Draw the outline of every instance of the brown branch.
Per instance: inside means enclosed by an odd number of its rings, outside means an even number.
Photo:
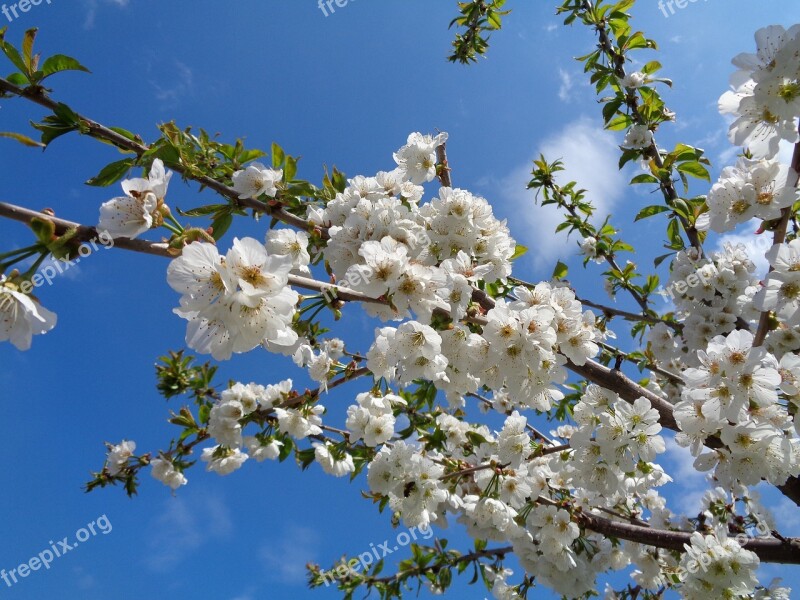
[[[287,224],[302,230],[308,230],[312,227],[305,219],[289,213],[280,206],[272,206],[264,202],[251,198],[240,199],[238,192],[210,177],[193,173],[190,169],[179,163],[168,163],[168,167],[183,176],[215,191],[232,202],[237,206],[249,208],[272,217]],[[85,134],[96,139],[106,142],[122,150],[133,153],[139,158],[151,148],[147,145],[130,139],[88,118],[76,113],[86,130]],[[31,92],[17,86],[0,77],[0,91],[20,97],[55,112],[60,104],[43,93]],[[325,237],[328,232],[322,228],[319,232]],[[276,200],[280,201],[280,192]]]
[[[580,301],[583,305],[596,309],[602,312],[604,316],[608,317],[618,316],[630,321],[644,322],[652,324],[657,324],[662,323],[679,332],[682,330],[682,325],[676,322],[665,319],[637,313],[626,311],[605,305],[579,297],[576,295],[576,299]]]
[[[598,20],[594,25],[598,35],[600,48],[611,62],[616,75],[621,79],[626,76],[624,55],[614,51],[614,46],[609,37],[608,31],[605,20]],[[701,257],[703,253],[702,246],[697,229],[689,224],[686,218],[679,214],[679,219],[691,245],[697,249]],[[659,186],[669,206],[680,197],[671,179],[659,181]],[[631,116],[637,124],[643,124],[638,108],[638,98],[634,95],[626,94],[626,103],[629,108]],[[647,151],[648,155],[659,169],[663,169],[664,164],[654,136],[653,140]],[[583,9],[589,13],[594,13],[594,6],[592,0],[583,0]]]
[[[793,214],[793,205],[782,209],[780,220],[773,233],[773,245],[781,244],[785,241],[789,223]],[[760,316],[757,332],[754,337],[753,346],[758,346],[762,345],[769,330],[770,311],[763,311]],[[795,144],[791,167],[795,174],[794,188],[800,186],[800,143]],[[768,274],[774,271],[772,264],[769,269]],[[800,131],[800,125],[797,130]]]
[[[98,239],[101,233],[94,227],[84,225],[0,201],[0,216],[13,220],[28,224],[35,218],[45,219],[54,223],[57,232],[60,236],[71,230],[77,230],[76,236],[79,241],[86,242]],[[357,291],[301,276],[288,275],[290,285],[303,289],[329,294],[341,300],[350,301],[358,301],[368,303],[386,304],[386,301],[374,298]],[[170,252],[166,243],[152,242],[140,239],[114,238],[113,246],[132,251],[169,258],[175,258]]]
[[[648,361],[645,365],[645,367],[652,372],[658,374],[667,379],[671,382],[678,385],[682,385],[685,383],[682,377],[679,375],[666,370]],[[639,361],[620,349],[600,341],[599,346],[609,353],[624,360],[634,364],[639,364]]]
[[[684,552],[684,544],[690,544],[691,533],[655,529],[634,524],[619,522],[583,512],[576,515],[577,522],[584,527],[602,535],[613,537],[660,548]],[[747,541],[742,547],[753,552],[763,561],[772,563],[789,564],[800,564],[800,538],[789,538],[783,541],[772,538],[767,539],[755,538]]]
[[[452,183],[449,165],[446,154],[446,142],[436,147],[437,166],[436,170],[438,179],[443,187],[452,187]]]
[[[457,557],[452,557],[447,564],[453,566],[459,563],[468,562],[474,562],[483,558],[498,559],[503,559],[505,555],[513,552],[513,547],[510,546],[488,550],[474,551],[468,554]],[[381,583],[391,583],[395,581],[402,581],[405,579],[419,575],[428,570],[435,572],[441,568],[438,564],[431,565],[433,566],[420,568],[416,567],[410,570],[398,573],[394,575],[378,578],[368,578],[363,582],[367,585]]]
[[[570,361],[566,365],[568,369],[600,386],[615,392],[623,399],[631,403],[641,397],[648,399],[652,407],[658,411],[660,417],[659,421],[663,427],[675,431],[679,430],[673,414],[673,407],[670,403],[659,396],[636,383],[620,371],[609,368],[588,359],[585,364],[579,366]]]
[[[633,381],[620,371],[611,369],[591,360],[587,360],[581,367],[568,360],[566,367],[583,378],[619,394],[621,398],[631,403],[640,397],[646,397],[659,413],[659,421],[664,428],[680,431],[673,415],[673,406],[667,401]],[[0,203],[0,216],[27,223],[34,217],[47,218],[54,222],[58,231],[62,233],[70,229],[77,228],[81,236],[87,236],[85,242],[99,235],[96,229],[5,203]],[[385,300],[369,297],[362,293],[320,282],[312,279],[290,275],[289,283],[295,286],[325,293],[335,288],[339,298],[343,300],[387,304]],[[169,257],[165,244],[161,244],[139,240],[128,240],[123,238],[114,241],[116,246],[130,250]],[[791,500],[800,506],[800,478],[790,477],[786,484],[777,488]],[[706,445],[712,448],[718,448],[723,445],[717,438],[707,438]],[[472,317],[468,321],[480,325],[485,325],[488,321],[483,317]]]
[[[77,230],[76,239],[82,242],[87,242],[98,239],[101,233],[94,227],[84,225],[8,203],[0,202],[0,217],[28,224],[34,219],[42,219],[54,222],[56,234],[62,235],[71,230]],[[123,238],[115,238],[113,242],[115,247],[147,254],[168,257],[173,257],[168,253],[168,244],[152,242],[144,240]]]

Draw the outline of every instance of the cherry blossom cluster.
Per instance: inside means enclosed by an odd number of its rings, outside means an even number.
[[[504,280],[511,272],[510,261],[516,246],[504,222],[496,219],[487,201],[465,190],[442,187],[439,192],[439,197],[419,206],[425,189],[419,184],[431,181],[435,176],[435,148],[446,140],[446,133],[433,137],[414,133],[409,136],[408,143],[394,154],[398,167],[393,171],[379,173],[374,177],[357,176],[349,181],[349,185],[322,209],[309,207],[309,222],[328,227],[329,239],[322,253],[337,279],[347,287],[376,298],[384,296],[391,298],[391,305],[368,304],[364,309],[383,320],[408,318],[412,314],[427,322],[435,308],[449,310],[457,320],[463,316],[471,299],[471,285],[481,279],[488,281]]]
[[[730,231],[740,224],[755,218],[766,220],[773,220],[781,217],[781,209],[791,207],[800,197],[800,192],[790,178],[790,168],[776,160],[754,160],[740,159],[736,166],[724,168],[718,182],[713,185],[707,197],[709,212],[703,215],[697,225],[702,228],[710,227],[713,231],[720,232]]]
[[[589,311],[584,312],[570,289],[541,283],[533,291],[522,287],[515,288],[516,299],[508,303],[501,300],[486,314],[486,322],[480,335],[459,324],[440,332],[416,321],[406,322],[397,328],[385,327],[377,330],[375,342],[367,353],[368,367],[377,377],[406,384],[420,378],[428,379],[445,392],[452,406],[462,406],[464,394],[473,393],[482,387],[508,393],[518,405],[542,411],[549,410],[553,401],[564,397],[556,387],[567,379],[564,365],[568,359],[580,366],[599,351],[596,342],[603,335],[596,329],[594,315]]]
[[[174,312],[188,321],[186,343],[191,348],[220,360],[229,359],[233,353],[247,352],[262,344],[283,347],[293,346],[299,338],[292,326],[299,295],[288,286],[288,275],[295,268],[293,256],[286,254],[270,254],[264,244],[252,238],[235,239],[231,248],[223,258],[214,243],[196,242],[184,248],[181,256],[172,261],[168,268],[167,279],[170,286],[181,295],[180,305]]]
[[[733,115],[735,119],[728,134],[731,142],[738,146],[747,146],[755,158],[772,158],[776,156],[782,140],[792,143],[800,142],[796,120],[800,112],[800,26],[796,25],[787,30],[777,25],[759,29],[755,35],[757,50],[755,54],[743,53],[734,58],[733,63],[738,69],[731,77],[732,90],[722,95],[719,101],[720,112]]]
[[[682,557],[680,568],[685,574],[682,583],[681,593],[686,600],[732,597],[750,597],[758,583],[755,572],[759,565],[759,559],[754,553],[744,549],[739,543],[727,536],[724,530],[706,536],[696,531],[691,537],[691,544],[686,545],[686,552]]]
[[[678,443],[689,447],[697,459],[694,466],[703,471],[714,469],[715,478],[724,486],[729,488],[736,484],[755,485],[763,478],[777,485],[783,484],[789,476],[797,476],[800,472],[800,446],[793,419],[786,407],[778,401],[785,385],[791,391],[799,375],[797,355],[787,353],[780,362],[763,347],[753,347],[753,333],[736,329],[726,336],[717,336],[710,342],[706,351],[697,353],[702,366],[685,370],[683,374],[686,381],[681,400],[675,407],[675,417],[682,431],[675,436]],[[711,435],[722,439],[724,447],[706,451],[702,445]],[[783,381],[782,372],[786,373],[787,383]]]
[[[683,325],[681,336],[664,324],[659,324],[652,328],[649,334],[650,347],[660,364],[679,370],[684,366],[698,366],[697,350],[704,350],[713,336],[732,332],[739,319],[755,326],[760,314],[753,304],[758,288],[758,279],[755,273],[755,266],[750,258],[744,245],[726,243],[721,251],[700,257],[694,248],[679,252],[673,260],[669,280],[666,287],[675,304],[676,315]]]
[[[764,311],[773,311],[782,322],[791,330],[796,332],[800,323],[800,237],[790,242],[775,245],[767,252],[766,256],[772,268],[766,279],[763,287],[757,294],[755,298],[755,304],[758,309]]]
[[[169,210],[164,203],[172,172],[165,170],[163,163],[160,159],[154,159],[147,179],[135,178],[122,181],[121,186],[125,195],[106,202],[100,207],[100,220],[97,228],[114,237],[136,238],[152,228],[160,226],[165,215]]]
[[[592,384],[574,408],[574,415],[579,427],[569,436],[569,445],[575,451],[567,465],[560,469],[562,475],[574,489],[584,489],[604,497],[621,501],[633,492],[642,494],[652,487],[662,485],[672,480],[658,465],[652,463],[656,455],[665,452],[665,442],[659,434],[661,426],[658,422],[659,415],[646,398],[639,398],[631,405],[605,390]],[[557,466],[558,456],[550,468]]]
[[[33,335],[43,334],[51,330],[56,324],[58,318],[55,314],[41,306],[35,297],[21,292],[19,286],[13,283],[4,275],[0,273],[0,341],[9,341],[19,350],[25,351],[31,347]]]
[[[260,462],[268,459],[273,460],[279,456],[282,443],[273,436],[261,432],[256,435],[244,435],[241,420],[256,411],[281,411],[275,405],[286,399],[292,388],[292,380],[286,380],[277,384],[265,386],[253,383],[248,384],[236,383],[221,393],[219,401],[211,408],[207,432],[216,442],[216,446],[205,448],[200,458],[208,463],[207,470],[223,475],[227,475],[240,468],[251,457]],[[167,485],[174,485],[174,474],[170,470],[163,475],[159,465],[154,464],[152,475]],[[284,415],[289,415],[289,411],[282,411]],[[283,425],[288,430],[290,426]]]

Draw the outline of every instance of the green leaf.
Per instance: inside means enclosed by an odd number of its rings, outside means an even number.
[[[558,261],[556,266],[553,272],[552,278],[558,280],[564,279],[568,273],[568,267],[562,261]]]
[[[9,60],[19,69],[20,73],[28,74],[25,62],[17,50],[9,42],[0,42],[0,47]]]
[[[290,156],[286,156],[285,162],[284,175],[284,180],[288,182],[293,180],[297,172],[297,159]]]
[[[514,253],[509,260],[513,261],[522,256],[528,252],[528,247],[518,244],[516,244]]]
[[[33,47],[38,28],[31,28],[26,31],[24,35],[22,48],[23,52],[23,56],[27,69],[26,73],[31,74],[35,69],[33,65],[34,58],[33,57]]]
[[[130,158],[114,162],[104,167],[98,175],[86,181],[86,185],[101,187],[106,187],[122,179],[134,163],[134,159]]]
[[[684,243],[681,234],[680,226],[676,217],[669,221],[667,232],[668,238],[670,242],[670,249],[682,250],[684,247]]]
[[[658,184],[659,180],[654,176],[650,174],[645,173],[636,176],[632,179],[630,183],[631,185],[636,184],[649,183]]]
[[[229,212],[225,212],[214,219],[212,223],[212,235],[215,240],[219,240],[227,231],[230,227],[233,221],[233,217]]]
[[[272,143],[272,160],[273,168],[277,169],[281,167],[285,160],[285,154],[283,150],[277,143]]]
[[[135,134],[123,128],[112,126],[109,129],[131,141],[139,142],[140,141]]]
[[[699,162],[694,161],[677,164],[677,169],[678,171],[691,175],[696,178],[705,180],[710,182],[710,175],[707,169]]]
[[[241,151],[243,152],[237,157],[240,164],[245,164],[249,162],[254,161],[266,155],[263,151],[255,149]]]
[[[90,71],[75,59],[65,55],[58,54],[49,57],[44,62],[41,69],[42,79],[59,72],[71,70],[90,73]]]
[[[654,259],[654,265],[656,268],[666,259],[675,254],[674,252],[672,252],[659,256]]]
[[[15,72],[11,74],[6,78],[10,83],[19,87],[27,87],[30,83],[29,79],[23,74]]]
[[[213,205],[204,206],[188,210],[189,211],[183,211],[176,207],[176,211],[182,216],[196,217],[214,214],[226,209],[230,206],[226,204],[211,204]]]
[[[638,221],[642,219],[647,218],[664,212],[671,211],[670,207],[663,205],[653,205],[644,208],[637,214],[634,221]]]
[[[659,70],[663,67],[660,62],[654,60],[649,62],[645,64],[641,71],[646,74],[651,74]]]
[[[619,131],[629,128],[633,123],[633,119],[629,115],[623,114],[619,114],[609,121],[605,128],[612,131]]]
[[[24,135],[18,133],[10,132],[0,132],[0,137],[3,137],[13,139],[26,146],[31,147],[40,147],[44,148],[45,144],[34,140]]]

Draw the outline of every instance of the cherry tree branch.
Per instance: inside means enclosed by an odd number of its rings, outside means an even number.
[[[582,512],[577,515],[576,521],[585,528],[600,534],[660,548],[684,552],[684,544],[690,544],[691,533],[657,529],[634,524],[615,521],[602,517]],[[789,564],[800,564],[800,538],[786,538],[782,540],[774,538],[755,538],[747,541],[742,547],[753,552],[763,561],[772,563]]]
[[[440,182],[443,187],[452,187],[451,172],[447,158],[446,151],[446,143],[443,143],[436,148],[437,166],[437,176]]]
[[[605,20],[595,20],[595,28],[598,34],[600,48],[611,62],[616,75],[621,79],[626,76],[624,55],[616,52],[609,36]],[[696,248],[700,256],[704,253],[697,229],[688,223],[685,217],[679,215],[680,221],[691,245]],[[659,181],[659,186],[668,204],[674,203],[680,197],[671,179]],[[651,144],[648,149],[648,155],[653,161],[657,168],[662,169],[664,165],[654,134]],[[632,117],[636,123],[642,124],[638,108],[638,100],[637,96],[627,95],[626,101]],[[594,13],[594,3],[590,0],[583,0],[583,7],[586,12]]]
[[[252,209],[259,213],[265,214],[294,227],[306,231],[311,228],[309,222],[284,210],[281,206],[272,206],[262,201],[251,198],[239,198],[239,193],[213,178],[195,173],[181,164],[171,162],[166,166],[183,176],[215,191],[238,206]],[[132,140],[93,120],[76,113],[84,127],[83,133],[101,141],[106,142],[122,150],[133,153],[139,158],[150,149],[149,145]],[[49,97],[39,88],[32,90],[23,89],[11,83],[4,78],[0,78],[0,91],[22,98],[55,112],[60,104]],[[324,238],[327,234],[326,230],[320,230]],[[276,200],[280,201],[280,192]]]
[[[785,241],[789,223],[793,214],[793,206],[782,208],[781,217],[773,233],[773,245],[781,244]],[[753,345],[758,346],[762,345],[769,330],[770,311],[766,310],[761,313],[758,326],[757,331],[754,337]],[[791,166],[792,170],[794,171],[795,179],[793,187],[800,185],[800,142],[795,145]],[[768,273],[774,272],[774,267],[771,264]],[[797,130],[800,131],[800,125]]]
[[[508,554],[513,553],[513,547],[509,546],[499,548],[476,551],[460,556],[453,556],[449,563],[451,567],[461,563],[468,562],[475,562],[485,558],[497,560],[502,559]],[[379,578],[366,578],[365,584],[376,583],[390,583],[398,581],[402,581],[411,577],[419,576],[428,571],[435,572],[441,569],[441,565],[435,564],[430,567],[416,567],[407,571],[403,571],[396,574]]]
[[[582,365],[578,365],[568,359],[566,367],[583,378],[616,393],[623,399],[631,403],[641,397],[647,398],[653,407],[659,414],[659,421],[664,428],[676,431],[680,431],[673,414],[673,406],[667,401],[629,378],[619,370],[609,368],[589,359]],[[20,207],[0,202],[0,216],[30,224],[32,218],[50,219],[55,225],[58,232],[63,233],[71,229],[77,229],[82,241],[94,239],[98,234],[97,229]],[[329,294],[334,290],[340,300],[385,304],[386,300],[371,297],[359,292],[308,278],[290,275],[289,284],[302,288]],[[167,257],[172,257],[167,250],[166,244],[118,238],[114,245],[124,249]],[[800,506],[800,478],[790,477],[786,484],[777,488],[791,500]],[[723,445],[717,438],[707,438],[706,445],[717,449]],[[483,317],[473,317],[468,320],[474,324],[485,325],[488,321]]]
[[[633,321],[644,322],[652,324],[657,324],[662,323],[676,331],[680,332],[683,328],[679,323],[662,318],[649,316],[645,314],[634,313],[605,305],[580,297],[575,297],[584,305],[598,310],[602,312],[604,316],[608,317],[613,316],[618,316],[626,320]]]
[[[28,224],[34,219],[44,219],[53,222],[58,234],[62,235],[68,231],[77,230],[76,238],[82,242],[86,242],[97,239],[102,233],[95,228],[11,204],[0,202],[0,216]],[[289,275],[289,282],[292,286],[333,296],[340,300],[382,304],[386,302],[347,288],[305,277],[294,275]],[[138,239],[114,238],[112,243],[115,247],[146,254],[155,255],[170,258],[175,258],[170,252],[168,244]]]
[[[682,377],[679,375],[662,368],[648,361],[645,365],[645,367],[652,372],[660,375],[671,382],[678,385],[682,385],[685,383]],[[611,345],[601,342],[598,344],[607,352],[626,361],[638,365],[640,361],[621,350]]]

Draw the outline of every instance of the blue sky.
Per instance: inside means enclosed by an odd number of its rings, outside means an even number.
[[[244,135],[251,146],[267,148],[273,140],[301,159],[300,176],[319,183],[323,165],[335,165],[351,176],[391,169],[391,155],[412,131],[447,130],[454,183],[487,197],[530,253],[518,262],[515,274],[526,279],[548,278],[557,259],[570,260],[571,278],[585,296],[604,301],[597,271],[582,275],[574,241],[553,237],[554,220],[535,205],[526,189],[531,160],[541,152],[566,161],[570,171],[638,248],[641,265],[659,253],[664,225],[656,218],[633,230],[632,216],[649,199],[644,190],[630,191],[615,166],[620,136],[599,129],[599,107],[574,57],[595,47],[590,32],[581,27],[563,28],[553,12],[557,3],[510,1],[505,30],[493,36],[489,58],[468,69],[446,62],[456,2],[440,0],[354,0],[326,18],[313,0],[223,3],[200,0],[167,3],[150,0],[51,0],[9,23],[9,38],[17,43],[26,28],[39,26],[39,51],[73,55],[94,72],[51,79],[57,98],[102,123],[126,127],[152,141],[159,121],[202,127],[228,141]],[[359,496],[364,480],[352,485],[323,475],[316,465],[302,475],[291,463],[254,463],[225,479],[194,468],[177,496],[147,476],[133,501],[116,488],[85,495],[80,486],[103,459],[103,441],[135,440],[143,451],[162,447],[172,433],[164,400],[155,392],[153,365],[158,354],[183,347],[184,323],[170,313],[178,299],[165,283],[165,260],[103,249],[40,291],[42,303],[59,314],[59,326],[24,354],[0,344],[0,433],[5,457],[0,468],[0,568],[11,569],[104,514],[114,526],[9,589],[0,582],[0,598],[39,599],[59,592],[70,599],[209,598],[228,600],[340,597],[334,590],[306,590],[303,565],[309,560],[329,565],[343,553],[359,553],[396,536],[387,519]],[[785,0],[710,0],[694,3],[665,18],[654,0],[642,0],[635,10],[636,24],[661,43],[664,75],[676,81],[666,101],[678,113],[679,125],[663,129],[662,146],[680,141],[706,148],[718,171],[732,155],[715,101],[727,87],[731,56],[753,48],[752,33],[762,25],[800,21],[800,6]],[[119,155],[112,148],[71,135],[56,142],[43,154],[0,139],[0,200],[35,208],[52,207],[61,217],[95,224],[98,206],[117,191],[81,185]],[[281,360],[257,351],[222,365],[221,378],[268,383],[290,376],[305,386],[303,373]],[[674,448],[665,459],[677,481],[668,493],[678,508],[690,508],[705,485]],[[26,122],[45,113],[20,101],[3,101],[0,110],[0,130],[26,131]],[[216,200],[175,179],[168,197],[169,205],[188,208]],[[2,250],[30,243],[22,225],[0,220]],[[365,345],[371,326],[357,307],[350,307],[348,339]],[[335,390],[325,402],[339,418],[358,389],[355,384]],[[796,508],[771,496],[792,535],[800,533]],[[236,234],[263,237],[263,226],[241,221]],[[458,584],[456,597],[484,598],[484,591]],[[797,574],[784,568],[783,576],[800,584]],[[781,570],[769,567],[765,581]]]

